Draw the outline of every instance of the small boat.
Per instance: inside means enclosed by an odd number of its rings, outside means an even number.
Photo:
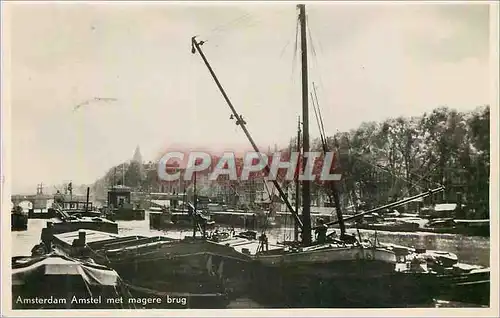
[[[118,274],[113,269],[93,263],[79,260],[55,253],[35,257],[31,256],[12,257],[12,309],[19,309],[131,309],[136,308],[127,301],[113,301],[122,298],[128,299],[129,294],[127,288],[122,282]]]
[[[357,224],[356,227],[360,229],[375,230],[379,231],[402,232],[414,232],[420,230],[420,225],[417,223],[409,222],[405,222],[397,220],[392,221],[385,221],[374,223],[365,223]]]
[[[422,231],[436,233],[441,233],[458,234],[470,236],[477,236],[490,237],[490,220],[463,220],[451,218],[437,218],[431,220],[421,228]]]
[[[398,257],[397,271],[409,273],[423,278],[432,280],[431,288],[431,292],[440,299],[469,304],[474,304],[488,306],[490,302],[490,269],[482,266],[461,263],[459,259],[455,254],[445,251],[418,249],[401,246],[393,244],[381,244],[387,248],[394,251]]]
[[[28,215],[23,209],[21,206],[15,206],[12,208],[11,215],[11,230],[14,231],[22,231],[27,230],[28,226]]]
[[[181,204],[179,208],[169,208],[164,206],[160,207],[150,207],[149,217],[150,223],[150,228],[161,230],[176,229],[188,229],[193,228],[194,224],[193,221],[193,217],[196,217],[198,223],[203,224],[206,230],[212,229],[215,225],[215,221],[213,221],[211,215],[205,211],[197,209],[195,210],[194,204],[189,203],[185,204]]]
[[[490,268],[483,268],[466,264],[461,264],[459,263],[452,268],[457,272],[453,274],[441,275],[441,289],[440,298],[451,301],[470,304],[476,304],[484,306],[490,306]]]
[[[81,229],[95,230],[105,232],[118,234],[118,224],[115,222],[107,219],[103,217],[84,217],[77,214],[73,215],[69,215],[66,211],[61,210],[57,208],[49,208],[49,214],[54,216],[53,218],[47,221],[47,227],[50,227],[55,234],[75,231]]]

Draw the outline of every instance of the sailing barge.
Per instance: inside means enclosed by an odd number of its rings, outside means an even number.
[[[251,257],[228,246],[210,241],[203,237],[188,237],[179,240],[161,236],[150,237],[133,235],[129,236],[124,236],[88,230],[83,230],[55,235],[52,241],[55,249],[63,254],[82,259],[91,259],[100,264],[111,267],[117,271],[132,294],[138,297],[160,295],[167,295],[188,298],[187,308],[224,308],[231,298],[237,297],[248,289],[251,274],[249,265]]]
[[[317,242],[312,240],[311,203],[310,180],[302,180],[302,215],[298,216],[298,209],[293,208],[277,181],[273,180],[274,185],[294,218],[296,229],[294,242],[288,246],[278,249],[260,251],[254,256],[259,265],[255,269],[252,282],[254,282],[253,295],[258,301],[266,303],[270,306],[289,307],[396,307],[429,303],[442,292],[440,281],[450,283],[456,278],[463,277],[462,273],[446,275],[447,280],[436,274],[423,269],[418,258],[414,257],[416,266],[407,270],[397,271],[398,256],[395,251],[375,244],[369,245],[346,232],[335,182],[328,183],[331,202],[335,203],[338,221],[320,224],[316,229],[318,236]],[[303,139],[302,148],[303,154],[309,153],[309,101],[308,82],[306,16],[305,5],[298,5],[301,43],[302,77],[302,97]],[[204,42],[192,37],[192,52],[199,54],[232,112],[231,119],[235,118],[256,152],[261,153],[252,138],[241,115],[237,113],[201,48]],[[341,234],[336,237],[326,237],[327,226],[338,222]],[[411,199],[419,198],[443,190],[442,186]],[[329,150],[322,132],[322,142],[324,154]],[[485,290],[482,280],[473,280],[473,284],[482,286],[483,294]],[[376,211],[368,211],[354,217],[356,218]],[[302,160],[303,172],[306,168],[306,161]],[[266,164],[265,171],[269,174],[270,168]]]

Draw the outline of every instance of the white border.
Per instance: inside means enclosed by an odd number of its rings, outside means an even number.
[[[10,116],[9,57],[9,44],[10,40],[8,6],[5,2],[1,2],[2,25],[1,29],[2,51],[2,101],[1,108],[2,176],[3,180],[1,192],[2,198],[2,214],[1,225],[2,251],[1,255],[2,263],[2,304],[2,315],[16,317],[32,316],[49,317],[62,317],[70,315],[75,317],[92,316],[119,316],[123,317],[148,316],[163,316],[170,315],[182,317],[243,317],[254,316],[277,317],[303,317],[307,316],[324,317],[336,316],[373,317],[427,316],[434,317],[484,317],[499,316],[498,302],[499,298],[498,269],[499,260],[498,245],[499,234],[498,203],[498,163],[498,135],[499,95],[498,91],[499,79],[499,3],[495,1],[473,1],[477,3],[490,4],[490,20],[491,96],[490,106],[491,112],[491,143],[490,216],[492,229],[490,254],[491,274],[491,308],[448,308],[388,309],[262,309],[182,310],[67,310],[11,311],[11,279],[10,270],[11,240],[10,221],[6,218],[10,213],[10,168]],[[289,1],[201,1],[193,2],[172,1],[168,3],[186,5],[207,4],[292,3],[298,3]],[[427,3],[431,4],[444,3],[470,3],[470,1],[370,1],[370,3],[381,3],[416,4]],[[141,1],[127,4],[156,4],[160,1]],[[335,3],[366,4],[366,2],[344,1],[335,1]],[[327,1],[303,1],[307,3],[324,3]],[[39,3],[43,1],[22,1],[26,3]],[[117,4],[125,2],[119,1],[112,1]]]

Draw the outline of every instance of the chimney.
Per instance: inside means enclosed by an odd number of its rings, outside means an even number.
[[[81,245],[84,246],[86,243],[86,232],[82,231],[80,231],[79,234],[79,240]]]

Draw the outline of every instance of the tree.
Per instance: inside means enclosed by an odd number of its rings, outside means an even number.
[[[142,164],[135,161],[131,161],[126,170],[124,178],[125,184],[126,185],[133,188],[137,188],[141,186],[142,185],[143,177],[141,173],[142,168]]]

